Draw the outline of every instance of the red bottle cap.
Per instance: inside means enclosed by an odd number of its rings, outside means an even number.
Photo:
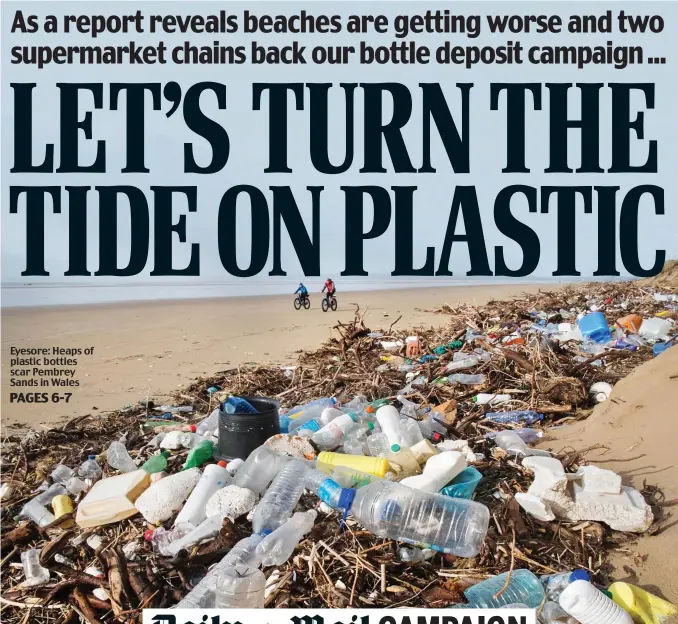
[[[193,425],[190,425],[190,432],[195,433],[197,429],[196,425],[195,424],[191,424]]]
[[[227,462],[223,460],[221,460],[216,464],[224,468],[227,467]]]
[[[150,529],[147,529],[144,533],[144,538],[146,541],[150,541],[152,538],[154,531]]]

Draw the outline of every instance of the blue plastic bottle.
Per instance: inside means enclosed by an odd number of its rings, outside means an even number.
[[[656,357],[665,351],[669,348],[678,344],[678,342],[675,338],[669,341],[656,343],[653,347],[653,353],[654,357]]]
[[[537,577],[530,570],[521,569],[512,571],[508,588],[495,598],[496,594],[504,588],[508,572],[491,578],[470,587],[463,592],[471,607],[488,609],[502,607],[509,604],[522,603],[531,608],[537,608],[542,602],[545,596],[543,586]]]
[[[231,396],[222,404],[222,410],[230,414],[255,414],[259,413],[257,409],[244,399],[242,398]]]
[[[586,315],[579,319],[578,324],[583,337],[588,340],[601,344],[608,343],[612,337],[605,317],[601,312],[597,311]]]

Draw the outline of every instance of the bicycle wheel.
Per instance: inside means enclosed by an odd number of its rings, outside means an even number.
[[[307,296],[305,299],[304,297],[303,305],[305,309],[310,309],[311,303],[309,298]]]
[[[301,308],[302,304],[302,303],[299,297],[296,297],[294,300],[294,306],[296,310],[299,310]]]
[[[329,304],[330,305],[327,298],[324,298],[322,301],[322,308],[323,312],[327,312],[329,308]]]
[[[337,309],[337,301],[335,297],[332,297],[331,300],[331,307],[332,311],[336,311]]]

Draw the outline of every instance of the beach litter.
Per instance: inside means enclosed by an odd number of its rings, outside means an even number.
[[[589,621],[591,604],[601,604],[620,621],[660,621],[674,606],[616,578],[608,553],[642,533],[656,531],[666,523],[659,487],[647,485],[642,492],[623,486],[618,474],[586,463],[587,450],[533,449],[532,444],[548,445],[548,430],[586,418],[598,401],[613,401],[615,384],[674,340],[678,302],[671,284],[652,287],[624,281],[573,287],[475,306],[444,307],[436,311],[448,320],[445,329],[367,326],[364,311],[356,307],[354,321],[335,325],[333,337],[317,350],[302,353],[293,367],[244,366],[194,381],[167,405],[137,404],[112,413],[84,415],[47,430],[11,433],[2,440],[2,622],[36,621],[136,621],[142,608],[233,606],[236,593],[256,608],[528,606],[541,609],[541,622]],[[256,420],[255,400],[274,400],[278,431],[249,452],[216,464],[224,422],[234,429],[241,412]],[[251,570],[245,577],[232,575],[236,565]]]

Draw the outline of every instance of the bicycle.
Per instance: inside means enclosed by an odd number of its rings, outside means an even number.
[[[298,295],[294,300],[294,306],[296,310],[301,309],[302,305],[305,309],[309,309],[311,304],[308,296]]]
[[[332,311],[337,311],[337,301],[335,296],[328,293],[322,302],[322,308],[323,312],[327,312],[331,307]]]

